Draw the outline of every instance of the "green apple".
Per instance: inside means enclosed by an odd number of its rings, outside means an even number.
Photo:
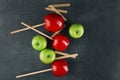
[[[45,49],[47,45],[47,41],[46,38],[40,35],[35,35],[37,36],[33,37],[32,42],[32,47],[36,50],[40,50],[38,51]]]
[[[82,37],[83,33],[84,33],[84,29],[82,25],[80,24],[72,24],[69,29],[69,33],[71,37],[75,38],[79,38]]]
[[[41,51],[39,57],[42,63],[43,62],[45,64],[51,64],[55,59],[56,55],[54,51],[50,49],[45,49]]]

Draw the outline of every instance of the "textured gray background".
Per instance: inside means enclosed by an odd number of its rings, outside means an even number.
[[[120,26],[120,0],[0,0],[0,80],[54,80],[120,80]],[[50,65],[46,65],[42,64],[39,60],[39,52],[34,50],[31,46],[31,41],[32,37],[36,35],[38,33],[36,33],[31,30],[30,30],[13,35],[10,35],[9,31],[10,32],[17,29],[19,29],[25,27],[21,25],[20,22],[23,21],[31,25],[33,25],[44,22],[43,21],[44,17],[50,11],[45,11],[44,9],[48,4],[55,3],[67,3],[65,2],[70,2],[72,7],[66,8],[69,12],[69,13],[64,15],[68,18],[67,27],[61,32],[66,35],[67,35],[71,42],[69,48],[64,52],[78,52],[79,54],[78,58],[76,59],[67,59],[69,63],[70,69],[69,73],[65,76],[60,78],[54,77],[51,72],[49,72],[32,76],[18,79],[15,79],[15,76],[19,74],[35,71],[49,68],[52,66]],[[84,25],[85,27],[85,32],[84,36],[80,39],[72,39],[68,34],[68,28],[71,23],[80,23]],[[50,35],[51,34],[43,29],[45,28],[37,28],[40,30]],[[48,48],[50,48],[50,44],[49,43]]]

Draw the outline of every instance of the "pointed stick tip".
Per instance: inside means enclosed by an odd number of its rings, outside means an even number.
[[[74,58],[75,58],[79,55],[78,54],[79,53],[74,54]]]

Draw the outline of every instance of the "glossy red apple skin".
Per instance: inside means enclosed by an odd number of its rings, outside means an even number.
[[[58,60],[52,63],[52,71],[55,76],[58,77],[64,76],[68,73],[69,69],[68,64],[66,60]]]
[[[69,44],[69,39],[65,36],[61,34],[56,35],[54,38],[53,36],[52,46],[55,50],[62,51],[66,50],[68,48]]]
[[[47,14],[44,19],[45,23],[45,25],[44,25],[46,30],[51,32],[55,32],[61,30],[64,26],[64,21],[62,17],[58,14],[54,13],[49,13],[51,14]]]

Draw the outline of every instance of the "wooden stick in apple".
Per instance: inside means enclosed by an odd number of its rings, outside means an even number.
[[[52,68],[47,69],[33,72],[29,73],[16,76],[16,78],[20,78],[33,75],[42,73],[52,71],[53,75],[57,77],[65,76],[68,72],[69,71],[68,62],[65,60],[58,60],[52,63]]]
[[[55,7],[68,7],[72,4],[68,3],[63,3],[65,4],[51,4]],[[50,7],[50,5],[47,6]]]
[[[67,3],[63,4],[54,4],[51,6],[52,5],[48,5],[48,9],[47,7],[46,10],[54,11],[63,17],[64,20],[66,20],[65,17],[59,12],[66,13],[67,13],[67,10],[56,9],[55,7],[66,7],[70,6],[70,3]],[[16,30],[9,33],[13,34],[23,31],[30,29],[28,28],[24,28],[22,29]],[[45,25],[45,23],[43,23],[39,24],[32,27],[35,28]],[[56,31],[55,35],[57,33]],[[58,30],[58,32],[59,32],[59,31]]]
[[[58,12],[62,12],[58,9],[55,10],[55,8],[51,8],[51,6],[49,5],[48,8],[46,8],[46,10],[52,10],[52,11],[55,11],[57,13],[61,15],[63,15],[59,13]],[[53,38],[55,35],[59,34],[65,26],[60,30],[52,34],[51,36]],[[63,6],[67,6],[71,4],[56,4],[56,5],[54,5],[54,6],[57,6],[60,7],[61,6],[63,7]],[[63,11],[67,13],[67,11]],[[53,6],[53,5],[52,5]],[[56,11],[57,11],[57,12]]]
[[[64,27],[64,21],[61,15],[60,15],[56,13],[51,13],[47,14],[44,18],[44,23],[33,26],[33,28],[38,28],[36,27],[43,26],[44,24],[44,28],[48,31],[52,32],[56,32],[60,30]],[[31,28],[25,28],[17,30],[11,32],[11,34],[13,34],[23,31],[30,29]]]
[[[56,32],[51,35],[52,38],[61,32],[66,26],[65,24],[64,27],[60,30]]]

